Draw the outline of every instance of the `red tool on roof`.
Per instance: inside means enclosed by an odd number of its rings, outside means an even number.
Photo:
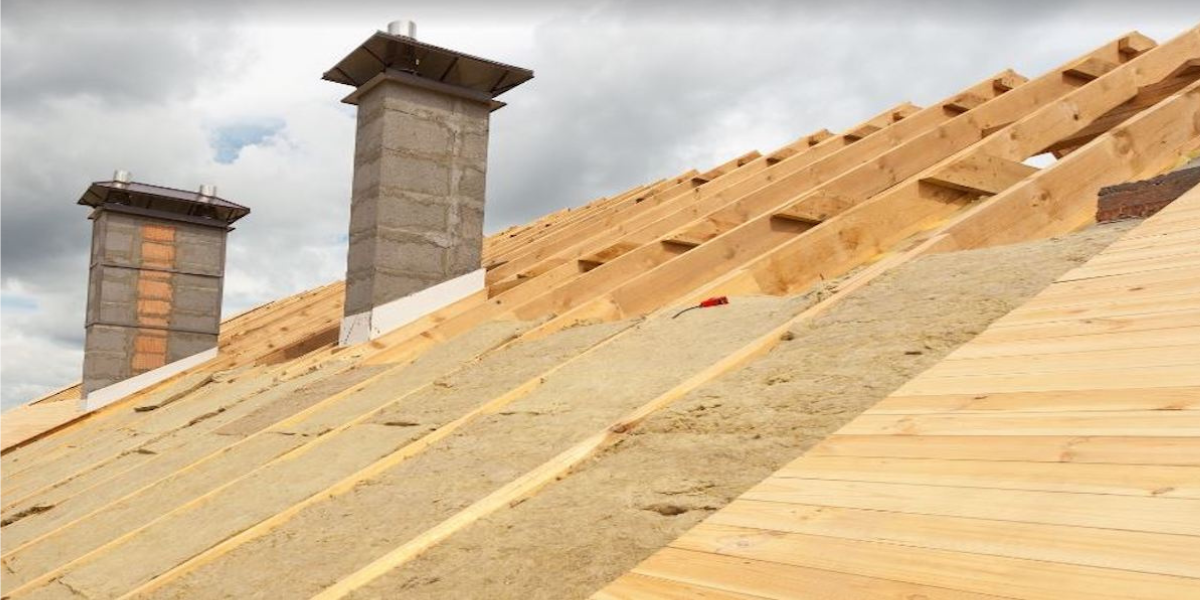
[[[672,318],[677,318],[681,315],[691,310],[702,308],[706,308],[730,304],[727,296],[719,296],[706,299],[697,305],[686,308],[675,314]]]

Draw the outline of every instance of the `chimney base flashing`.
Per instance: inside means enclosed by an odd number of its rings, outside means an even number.
[[[370,341],[398,328],[413,322],[424,316],[470,296],[485,289],[485,269],[481,268],[471,272],[434,285],[366,311],[343,317],[339,337],[339,346],[344,347]]]
[[[118,401],[132,394],[147,388],[177,374],[202,364],[217,357],[218,350],[217,346],[179,360],[88,393],[84,393],[80,401],[80,409],[84,411],[93,411]]]

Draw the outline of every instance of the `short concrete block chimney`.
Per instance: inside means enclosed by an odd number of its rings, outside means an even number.
[[[202,186],[198,193],[130,181],[128,172],[118,171],[112,181],[92,183],[78,203],[92,207],[93,234],[90,265],[82,389],[87,409],[96,408],[216,355],[221,309],[226,240],[233,222],[249,213],[249,209],[217,197],[213,186]]]
[[[529,71],[415,41],[415,23],[397,21],[389,25],[388,32],[377,32],[324,75],[324,79],[358,88],[342,101],[358,106],[344,315],[339,343],[344,346],[367,341],[484,288],[481,258],[490,112],[504,106],[493,98],[533,77]]]

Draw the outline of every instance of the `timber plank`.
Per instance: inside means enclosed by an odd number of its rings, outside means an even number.
[[[976,554],[1072,564],[1196,578],[1200,577],[1200,555],[1191,553],[1194,541],[1185,536],[1003,521],[769,502],[742,499],[735,501],[709,519],[709,523],[755,529],[823,536],[870,542],[882,542]]]
[[[1011,489],[945,486],[928,484],[909,484],[772,477],[747,491],[742,497],[753,500],[961,517],[1032,523],[1104,528],[1192,536],[1200,535],[1200,500],[1182,498],[1140,497],[1106,494],[1065,493]]]
[[[990,461],[896,458],[801,457],[776,472],[774,477],[968,487],[998,488],[1033,491],[1048,491],[1152,497],[1187,498],[1200,499],[1200,468],[1195,467],[1158,465],[1121,468],[1106,464],[1086,464],[1013,461]]]
[[[997,594],[1029,600],[1057,600],[1075,596],[1099,599],[1192,600],[1195,589],[1195,579],[993,556],[978,555],[901,545],[759,530],[703,523],[676,541],[671,547],[736,557],[749,557],[803,567],[850,573],[985,594]]]
[[[1081,412],[1026,413],[1006,413],[894,415],[876,415],[868,412],[846,426],[839,432],[848,434],[903,435],[1030,435],[1182,437],[1200,435],[1200,416],[1193,411],[1085,411]]]
[[[759,597],[779,599],[796,598],[799,593],[807,600],[840,600],[848,598],[859,600],[897,600],[906,598],[936,600],[995,600],[1003,596],[982,595],[882,578],[864,576],[830,570],[675,548],[666,548],[635,567],[634,574],[719,588],[723,590],[749,594]]]
[[[1050,392],[1046,391],[983,394],[977,393],[934,396],[916,396],[892,395],[871,407],[871,413],[876,415],[893,414],[953,413],[959,414],[1009,412],[1040,412],[1194,410],[1200,409],[1200,387],[1164,388],[1147,387],[1133,390],[1074,390]]]
[[[977,435],[973,436],[891,435],[838,433],[808,451],[807,456],[838,456],[954,459],[959,460],[1007,460],[1138,465],[1165,465],[1200,466],[1200,437],[1083,436],[1069,435]]]
[[[1186,365],[1193,365],[1200,371],[1200,338],[1196,338],[1167,351],[1160,347],[1129,349],[1111,349],[1097,346],[1092,349],[1057,356],[1055,361],[1050,362],[1027,356],[1012,356],[983,358],[975,357],[964,359],[947,359],[925,372],[925,377],[934,377],[1034,373],[1055,373],[1111,369],[1115,364],[1125,368],[1156,367]]]
[[[596,595],[596,598],[611,600],[632,600],[636,599],[657,600],[711,599],[716,600],[751,600],[767,597],[719,590],[635,573],[623,579],[617,584]]]

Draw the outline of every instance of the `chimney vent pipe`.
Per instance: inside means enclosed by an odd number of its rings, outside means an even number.
[[[416,22],[409,20],[397,20],[388,23],[387,30],[390,35],[399,36],[416,39]]]
[[[215,196],[217,189],[215,185],[209,184],[202,184],[199,189],[199,195],[203,198],[211,198]]]
[[[122,184],[128,184],[131,180],[131,175],[129,171],[123,170],[114,170],[113,177],[113,181]]]

